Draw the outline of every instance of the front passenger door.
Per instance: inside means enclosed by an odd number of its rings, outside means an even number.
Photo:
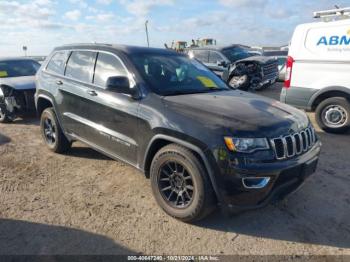
[[[209,59],[208,66],[215,74],[221,78],[225,70],[227,70],[227,67],[224,65],[226,64],[219,64],[222,63],[226,63],[226,62],[222,55],[218,52],[214,51],[210,51],[209,55]]]
[[[96,95],[90,106],[91,113],[90,118],[95,125],[93,131],[95,143],[106,152],[129,163],[134,165],[137,163],[136,154],[138,143],[137,121],[139,102],[135,100],[129,95],[117,92],[117,90],[107,90],[106,85],[108,78],[114,76],[124,76],[129,77],[129,74],[121,59],[116,55],[111,53],[99,52],[97,57],[93,82]]]

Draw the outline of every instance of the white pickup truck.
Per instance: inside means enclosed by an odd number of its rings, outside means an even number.
[[[342,133],[350,128],[350,8],[337,9],[317,12],[313,13],[315,18],[321,18],[322,21],[313,23],[303,24],[296,27],[290,45],[287,62],[285,85],[282,90],[280,99],[281,101],[307,110],[316,112],[316,119],[320,127],[327,132]]]

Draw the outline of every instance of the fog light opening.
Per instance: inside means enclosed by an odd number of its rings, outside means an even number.
[[[242,182],[244,187],[250,189],[259,189],[263,188],[267,186],[270,180],[270,177],[248,177],[246,178],[242,178]]]

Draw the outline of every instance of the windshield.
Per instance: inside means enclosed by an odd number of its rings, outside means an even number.
[[[9,60],[7,61],[0,61],[0,78],[13,77],[27,76],[31,76],[35,75],[40,66],[40,64],[35,61],[29,60]]]
[[[208,69],[195,59],[189,59],[188,57],[179,55],[137,54],[138,55],[131,56],[131,58],[138,70],[144,79],[151,87],[154,92],[161,95],[171,95],[195,93],[210,92],[224,90],[229,90],[229,89],[224,82]]]
[[[257,56],[258,54],[251,52],[253,51],[248,49],[237,47],[233,47],[235,48],[229,48],[222,50],[222,53],[232,62],[243,59],[253,56]]]

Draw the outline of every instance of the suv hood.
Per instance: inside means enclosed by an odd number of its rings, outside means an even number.
[[[22,90],[35,89],[35,76],[23,76],[21,77],[14,77],[4,78],[0,78],[0,85],[6,85],[11,87],[17,90]]]
[[[190,118],[191,123],[201,125],[210,129],[220,130],[225,135],[236,135],[242,137],[266,137],[270,138],[288,134],[292,132],[297,132],[307,127],[309,123],[309,121],[305,113],[297,109],[274,100],[242,91],[230,90],[232,91],[221,91],[210,93],[204,93],[164,97],[164,103],[170,112],[182,115],[186,118]]]
[[[275,61],[275,59],[270,57],[264,56],[253,56],[243,59],[235,61],[235,63],[240,62],[249,61],[253,61],[257,62],[261,64],[270,63]]]

